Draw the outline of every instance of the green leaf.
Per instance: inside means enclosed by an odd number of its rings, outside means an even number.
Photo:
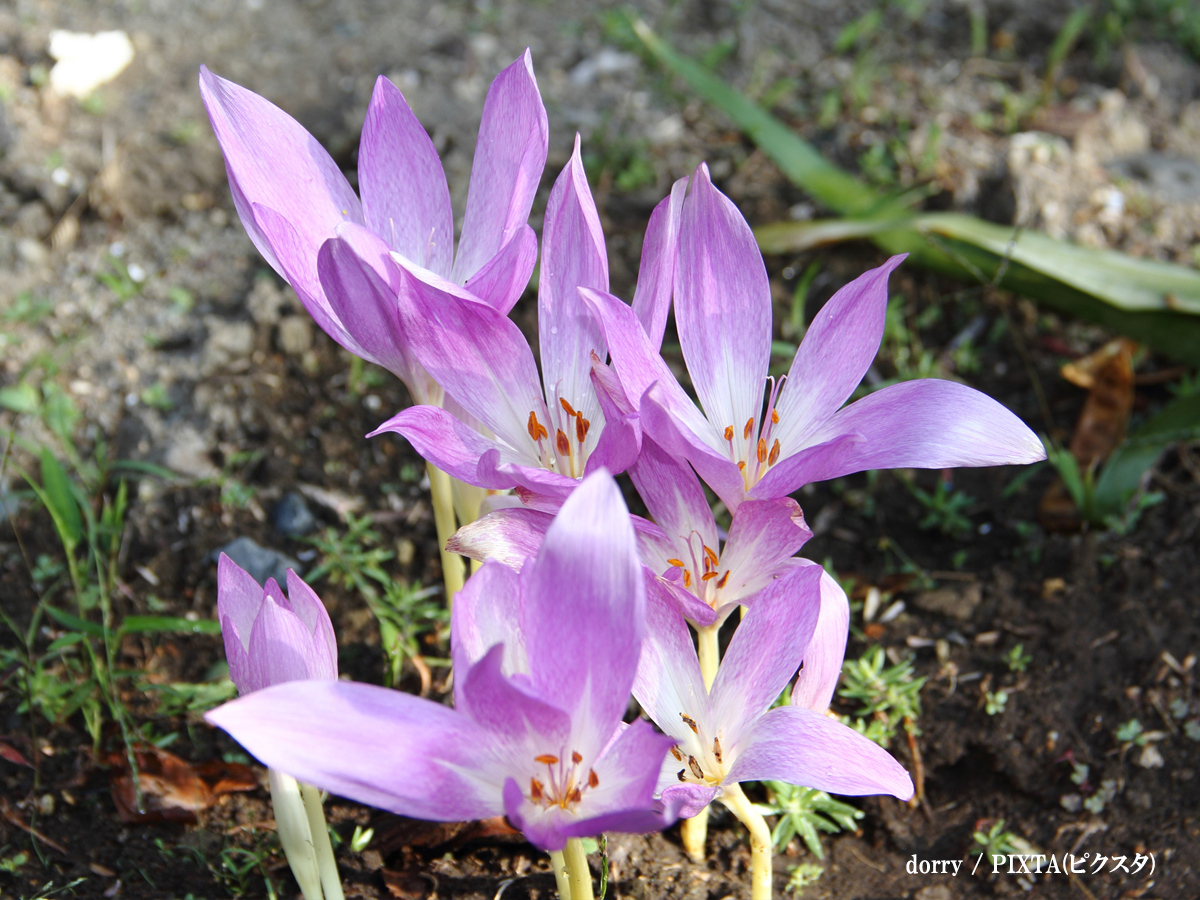
[[[34,488],[52,516],[59,536],[68,554],[72,553],[83,536],[83,527],[79,507],[69,479],[59,462],[47,448],[41,450],[41,466],[42,486]]]
[[[36,389],[27,382],[20,382],[16,386],[0,388],[0,406],[18,413],[36,413],[40,406],[40,398]]]
[[[190,620],[182,617],[130,616],[123,620],[119,629],[123,634],[136,633],[159,632],[214,635],[221,632],[220,623],[209,619]]]
[[[1102,515],[1113,515],[1122,512],[1140,486],[1143,475],[1153,466],[1166,448],[1174,442],[1200,439],[1200,395],[1192,395],[1175,400],[1133,432],[1110,457],[1098,479],[1095,490],[1097,508]]]
[[[77,616],[49,605],[43,604],[43,608],[48,616],[56,621],[65,628],[75,632],[79,632],[94,637],[103,638],[103,629],[100,624],[89,622]]]

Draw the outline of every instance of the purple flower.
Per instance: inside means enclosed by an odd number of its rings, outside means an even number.
[[[457,284],[470,286],[472,294],[506,313],[525,288],[536,260],[536,238],[526,222],[547,156],[548,126],[528,51],[495,78],[485,102],[458,255],[453,255],[453,217],[447,184],[436,149],[397,88],[383,76],[377,80],[362,132],[358,168],[361,202],[332,158],[299,123],[265,99],[201,67],[200,91],[223,153],[235,205],[249,236],[267,261],[294,289],[316,322],[344,348],[397,374],[420,402],[441,403],[442,393],[413,355],[395,310],[400,268],[392,252]]]
[[[644,721],[622,724],[643,641],[645,601],[632,526],[617,486],[606,472],[588,477],[567,500],[535,559],[519,574],[496,562],[486,564],[458,595],[453,610],[454,709],[393,690],[346,682],[315,682],[278,686],[224,705],[206,716],[268,765],[346,797],[411,816],[442,821],[475,819],[504,814],[538,847],[558,851],[568,839],[612,831],[656,831],[675,820],[675,808],[655,806],[654,789],[671,741]]]
[[[802,703],[770,708],[802,661],[796,692],[807,698],[831,695],[839,666],[817,672],[809,664],[810,645],[818,624],[823,571],[811,564],[777,580],[761,592],[732,637],[709,693],[705,689],[691,635],[676,605],[650,595],[647,604],[647,634],[633,693],[646,712],[677,744],[665,763],[659,786],[664,802],[683,805],[684,815],[693,814],[724,788],[742,781],[777,780],[846,795],[888,793],[907,800],[914,790],[907,772],[887,752],[852,729]]]
[[[542,378],[525,337],[508,317],[449,284],[409,267],[402,280],[400,306],[401,323],[426,371],[471,414],[490,429],[490,436],[464,426],[457,417],[429,405],[406,409],[373,432],[395,431],[409,440],[422,456],[463,482],[491,489],[520,488],[561,501],[581,478],[602,466],[619,474],[636,458],[641,438],[635,421],[615,410],[593,383],[592,358],[607,355],[603,331],[579,293],[580,286],[607,291],[608,267],[604,238],[584,170],[577,136],[573,155],[552,189],[545,216],[538,308]],[[662,338],[673,280],[683,183],[654,212],[648,230],[633,311],[641,326]]]
[[[805,484],[868,469],[903,467],[933,468],[1034,462],[1045,457],[1041,442],[1017,417],[983,393],[950,381],[927,379],[893,385],[842,408],[875,357],[884,328],[888,275],[903,259],[897,256],[838,291],[813,320],[785,379],[768,378],[772,326],[770,286],[752,232],[734,205],[711,184],[707,167],[699,166],[683,205],[674,286],[675,317],[683,354],[703,413],[680,387],[657,352],[657,338],[646,334],[635,312],[617,298],[595,290],[581,291],[600,315],[608,348],[627,394],[640,413],[641,427],[671,455],[687,459],[732,511],[745,499],[764,500],[786,496]]]
[[[285,682],[316,679],[337,680],[337,648],[332,624],[323,603],[313,590],[290,569],[287,573],[288,598],[271,577],[264,587],[222,552],[218,565],[218,609],[231,679],[243,695]]]

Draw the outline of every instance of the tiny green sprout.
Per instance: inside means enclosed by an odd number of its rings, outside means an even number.
[[[844,685],[838,695],[850,700],[857,700],[861,705],[852,717],[843,717],[843,721],[887,749],[901,724],[912,736],[920,733],[915,723],[921,714],[920,691],[927,679],[914,677],[912,659],[906,659],[895,665],[885,668],[886,656],[882,647],[876,646],[867,651],[859,660],[847,660],[844,665]]]
[[[775,781],[768,781],[763,783],[768,789],[771,800],[766,804],[755,804],[755,808],[764,815],[772,815],[780,817],[772,833],[772,841],[781,853],[793,837],[800,837],[813,855],[820,859],[825,858],[817,831],[833,834],[842,830],[853,831],[857,829],[856,821],[864,817],[864,813],[855,807],[834,799],[822,791]]]
[[[1094,793],[1082,803],[1084,808],[1095,815],[1099,815],[1118,792],[1118,782],[1114,779],[1104,779]]]
[[[1145,744],[1146,741],[1140,721],[1135,718],[1125,723],[1118,728],[1115,734],[1117,740],[1124,744],[1135,743],[1140,746]]]
[[[1178,719],[1182,719],[1187,716],[1189,709],[1189,704],[1184,698],[1175,698],[1170,704],[1169,708],[1173,718]]]
[[[179,286],[172,286],[167,291],[167,298],[173,305],[178,312],[183,313],[190,312],[193,307],[195,302],[194,297],[191,292],[184,288]]]
[[[1016,673],[1024,672],[1033,659],[1032,655],[1026,653],[1022,644],[1018,644],[1009,650],[1006,660],[1007,664],[1010,671]]]
[[[143,404],[163,412],[169,412],[174,405],[168,394],[166,386],[159,381],[141,391],[140,398]]]
[[[976,830],[973,834],[973,840],[977,846],[973,847],[970,851],[970,855],[977,855],[984,854],[987,859],[997,856],[1006,856],[1019,853],[1018,845],[1025,843],[1013,833],[1005,829],[1006,820],[1000,819],[995,821],[987,832]]]
[[[1003,690],[993,692],[988,690],[985,694],[985,710],[989,717],[1004,713],[1009,696],[1008,692]]]
[[[1200,742],[1200,720],[1190,720],[1184,723],[1184,732],[1187,737],[1194,741]]]
[[[350,840],[350,849],[357,853],[363,852],[369,845],[374,835],[373,827],[364,829],[360,825],[356,825],[354,832]]]
[[[824,872],[824,867],[814,863],[802,863],[789,868],[789,879],[785,887],[785,892],[798,896],[806,888],[817,882]]]
[[[1073,770],[1070,777],[1072,782],[1077,785],[1082,785],[1087,781],[1090,771],[1090,767],[1086,764],[1075,762],[1073,765]]]
[[[17,869],[24,865],[28,860],[28,855],[24,852],[18,852],[12,856],[6,857],[0,857],[0,871],[6,872],[10,874],[15,873]]]

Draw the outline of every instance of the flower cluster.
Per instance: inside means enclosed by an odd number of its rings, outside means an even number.
[[[447,183],[432,143],[397,89],[380,77],[364,125],[358,161],[361,201],[329,155],[292,118],[262,98],[202,69],[200,89],[225,157],[235,205],[254,243],[334,341],[402,378],[416,402],[375,429],[403,435],[433,466],[489,496],[482,518],[463,513],[449,549],[484,563],[452,600],[453,708],[384,688],[337,681],[333,631],[316,596],[290,576],[291,605],[272,581],[264,591],[223,558],[218,576],[231,672],[246,695],[207,716],[272,768],[332,792],[410,816],[446,821],[504,815],[534,844],[555,854],[601,831],[655,831],[720,800],[748,825],[755,854],[754,896],[770,896],[770,856],[762,860],[761,819],[738,784],[770,779],[842,794],[913,795],[910,776],[885,750],[825,714],[840,673],[850,615],[846,595],[821,567],[795,555],[811,534],[792,494],[808,483],[873,468],[974,466],[1042,459],[1042,444],[1015,416],[985,395],[955,382],[927,379],[896,384],[847,405],[882,340],[892,258],[839,290],[814,319],[785,377],[768,375],[773,311],[765,266],[745,219],[701,167],[675,185],[650,218],[632,304],[609,293],[606,243],[582,164],[580,139],[550,193],[541,235],[538,310],[540,364],[508,312],[527,286],[540,248],[527,220],[547,155],[548,124],[527,52],[497,77],[486,98],[457,255]],[[698,406],[659,354],[671,311]],[[612,476],[626,471],[650,518],[631,515]],[[738,606],[744,613],[722,657],[717,632]],[[723,535],[706,498],[707,485],[732,517]],[[651,720],[625,721],[631,693]],[[575,900],[585,896],[576,865],[569,888]],[[790,704],[774,705],[790,683]]]

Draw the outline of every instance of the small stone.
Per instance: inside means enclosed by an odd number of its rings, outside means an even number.
[[[165,452],[163,460],[165,466],[183,475],[197,479],[214,477],[219,474],[219,470],[213,463],[209,455],[212,449],[211,443],[191,426],[184,425],[175,432],[172,442]]]
[[[279,323],[279,347],[286,354],[294,356],[302,355],[312,348],[313,340],[313,335],[311,322],[307,316],[290,315],[281,319]]]
[[[309,508],[303,496],[295,492],[288,492],[275,507],[273,513],[273,524],[278,531],[288,537],[296,537],[304,535],[310,532],[317,526],[317,522]]]
[[[203,370],[209,374],[236,361],[248,358],[253,348],[254,337],[253,326],[248,322],[230,322],[215,316],[209,316],[204,319],[208,334],[203,354]]]
[[[1075,813],[1080,811],[1083,807],[1083,801],[1081,795],[1077,793],[1069,793],[1061,796],[1059,802],[1063,809],[1069,812]]]
[[[1156,745],[1152,743],[1148,743],[1142,749],[1137,761],[1139,766],[1146,768],[1160,768],[1164,766],[1164,760]]]
[[[397,562],[403,566],[408,566],[413,562],[416,552],[416,545],[411,539],[405,538],[400,538],[397,542]]]
[[[920,889],[914,895],[914,900],[952,900],[953,896],[948,886],[939,884],[937,885],[930,885]]]
[[[980,583],[975,582],[959,587],[946,587],[917,594],[913,602],[918,609],[962,621],[969,621],[982,601],[982,587]]]
[[[278,551],[263,547],[249,537],[240,537],[220,548],[214,555],[225,554],[248,573],[261,585],[269,578],[274,578],[281,586],[286,584],[286,571],[290,568],[296,571],[297,575],[302,575],[304,569],[297,560]]]
[[[39,241],[34,238],[22,238],[16,242],[17,253],[24,262],[33,267],[43,267],[48,264],[50,256],[49,250]]]
[[[281,317],[281,309],[287,302],[283,293],[270,277],[261,277],[256,280],[253,288],[247,297],[246,306],[256,324],[270,326],[277,324]]]

